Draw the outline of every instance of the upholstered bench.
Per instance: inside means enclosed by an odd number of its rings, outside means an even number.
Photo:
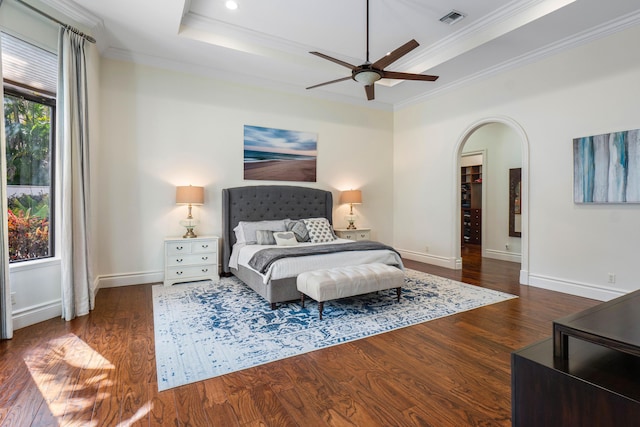
[[[297,276],[297,288],[301,295],[301,303],[304,308],[305,294],[318,302],[319,316],[321,321],[325,301],[369,293],[371,292],[396,288],[398,301],[400,300],[401,288],[404,283],[404,272],[398,268],[380,263],[374,263],[352,266],[340,267],[304,272]]]

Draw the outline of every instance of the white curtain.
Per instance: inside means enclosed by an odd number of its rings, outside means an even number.
[[[12,338],[13,334],[11,298],[11,289],[9,279],[8,219],[7,212],[7,195],[6,146],[4,120],[4,97],[2,84],[0,86],[0,101],[3,113],[0,122],[0,157],[1,161],[0,174],[0,280],[0,339],[7,339]],[[0,60],[0,75],[2,75],[2,66]],[[1,45],[0,47],[0,57],[1,55]]]
[[[89,161],[87,75],[84,37],[62,27],[59,35],[59,67],[57,101],[57,138],[59,158],[61,198],[61,235],[62,285],[62,316],[66,321],[87,314],[94,308],[94,295],[92,289],[92,275],[90,266],[89,241],[89,214],[88,210],[89,194]]]

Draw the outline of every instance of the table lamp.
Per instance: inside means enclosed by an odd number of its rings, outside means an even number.
[[[180,224],[185,227],[187,231],[183,236],[183,238],[193,238],[197,237],[193,230],[200,222],[192,217],[192,205],[203,205],[204,201],[204,188],[199,186],[190,186],[180,186],[176,187],[176,204],[180,205],[187,204],[188,206],[188,215],[186,219],[180,221]]]
[[[342,204],[348,203],[350,206],[350,210],[349,214],[345,218],[349,224],[347,229],[356,229],[354,222],[357,217],[353,212],[353,204],[362,204],[362,195],[360,190],[351,190],[342,192],[340,200]]]

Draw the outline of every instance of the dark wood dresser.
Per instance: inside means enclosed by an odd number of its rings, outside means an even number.
[[[640,315],[640,306],[635,310],[629,310],[629,305],[637,296],[632,293],[556,321],[556,342],[551,338],[531,345],[513,353],[511,358],[512,374],[512,424],[517,427],[538,426],[633,426],[640,425],[640,358],[630,342],[619,342],[620,337],[628,336],[635,337],[636,317]],[[589,318],[603,322],[596,328]],[[583,326],[588,326],[584,333],[579,330]],[[560,335],[558,325],[565,327]],[[570,328],[567,334],[567,324]]]

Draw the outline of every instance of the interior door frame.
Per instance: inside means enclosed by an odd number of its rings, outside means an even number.
[[[515,120],[507,116],[490,116],[471,123],[461,134],[457,141],[454,151],[453,167],[454,175],[453,179],[455,195],[452,199],[452,211],[458,220],[461,216],[460,193],[461,180],[460,174],[462,149],[469,138],[476,130],[485,125],[495,123],[506,125],[514,131],[519,137],[521,148],[522,169],[521,194],[522,227],[520,284],[528,285],[529,281],[529,167],[529,141],[523,127]],[[455,269],[462,269],[461,246],[461,233],[459,221],[454,221],[451,240],[454,249]],[[483,210],[486,198],[483,193]],[[482,228],[484,232],[484,214]],[[489,159],[483,158],[483,163]]]

